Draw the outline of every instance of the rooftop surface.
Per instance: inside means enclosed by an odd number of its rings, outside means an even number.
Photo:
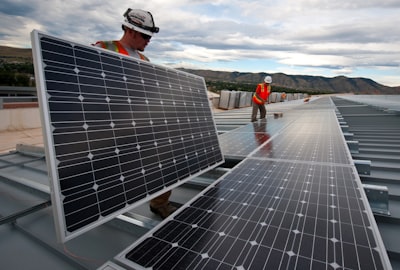
[[[80,236],[65,243],[58,243],[55,235],[53,217],[41,129],[37,128],[28,130],[0,132],[0,189],[1,221],[0,232],[1,238],[0,245],[2,252],[0,258],[5,269],[96,269],[108,262],[113,265],[114,257],[149,231],[160,224],[161,220],[150,212],[146,203]],[[398,108],[392,98],[390,108],[381,101],[377,104],[371,104],[371,99],[346,97],[345,99],[332,97],[332,101],[337,108],[338,117],[343,117],[343,126],[349,126],[345,135],[352,141],[358,141],[358,149],[352,152],[352,158],[371,162],[369,174],[360,174],[361,183],[387,187],[389,195],[388,201],[389,215],[375,213],[375,218],[393,269],[399,269],[400,240],[398,235],[400,211],[399,199],[400,191],[399,186],[400,117],[395,113]],[[231,140],[238,135],[239,141],[231,141],[227,146],[237,145],[241,147],[231,147],[225,152],[226,164],[194,179],[173,190],[171,201],[180,205],[188,202],[250,155],[259,145],[253,145],[255,136],[253,125],[249,123],[251,107],[232,110],[215,112],[214,117],[223,148],[229,136]],[[282,136],[291,136],[284,133],[279,126],[282,121],[291,117],[295,119],[297,111],[309,105],[300,100],[268,105],[268,127],[272,137],[278,133]],[[313,98],[309,106],[313,105],[318,98]],[[263,143],[267,142],[269,138],[262,137]],[[296,143],[294,136],[293,142],[286,140],[287,143]],[[274,149],[278,149],[278,145],[273,144]],[[15,254],[19,254],[19,259],[15,259]],[[247,142],[242,138],[248,138]]]

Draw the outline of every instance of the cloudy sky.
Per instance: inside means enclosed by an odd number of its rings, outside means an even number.
[[[291,75],[299,74],[332,77],[342,75],[350,77],[362,77],[369,78],[388,86],[400,86],[400,0],[394,0],[238,0],[181,0],[111,1],[89,0],[2,0],[0,10],[0,45],[26,48],[31,47],[30,32],[35,29],[69,40],[84,44],[90,44],[98,40],[107,40],[118,39],[122,36],[121,23],[123,19],[122,15],[128,7],[151,11],[160,30],[151,41],[145,52],[152,62],[174,67],[251,72],[285,73]]]

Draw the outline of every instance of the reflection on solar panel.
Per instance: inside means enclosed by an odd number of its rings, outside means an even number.
[[[261,145],[267,141],[279,131],[284,125],[286,121],[275,120],[271,119],[266,122],[261,120],[256,122],[250,123],[244,126],[233,131],[228,132],[220,135],[220,142],[222,151],[226,159],[236,159],[241,160],[243,159]]]
[[[49,170],[52,181],[52,195],[58,233],[62,241],[73,237],[128,210],[142,201],[160,194],[182,182],[223,162],[215,126],[207,97],[204,79],[187,73],[155,65],[94,47],[81,45],[56,38],[34,31],[32,37],[39,94]]]
[[[270,148],[270,144],[263,147],[253,156],[288,160],[286,159],[319,162],[350,164],[350,156],[346,150],[346,144],[342,143],[343,139],[343,135],[338,127],[335,114],[332,110],[330,111],[315,109],[312,113],[300,117],[297,121],[293,122],[273,140],[273,151],[264,151],[262,150]]]
[[[355,168],[349,159],[343,136],[340,136],[340,128],[336,121],[332,121],[333,111],[320,111],[325,102],[318,102],[316,111],[309,106],[304,110],[298,110],[298,120],[289,127],[284,127],[279,134],[272,139],[272,143],[266,142],[230,171],[181,208],[176,213],[117,256],[117,260],[127,266],[136,269],[237,269],[241,270],[260,269],[391,269],[389,261]],[[285,138],[288,144],[284,147]]]

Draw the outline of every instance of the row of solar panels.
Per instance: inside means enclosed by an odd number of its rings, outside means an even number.
[[[229,158],[243,158],[241,162],[191,201],[186,204],[176,213],[118,255],[115,260],[128,268],[139,269],[391,269],[366,197],[337,120],[335,110],[330,98],[323,98],[288,112],[281,118],[255,122],[220,136],[224,155]]]

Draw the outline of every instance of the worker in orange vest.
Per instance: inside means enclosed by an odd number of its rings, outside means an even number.
[[[263,83],[258,84],[255,92],[252,99],[253,105],[252,112],[251,121],[254,122],[257,120],[257,115],[259,109],[260,112],[260,119],[265,119],[266,115],[266,111],[265,104],[267,101],[271,91],[271,87],[270,85],[272,81],[272,80],[271,76],[266,76]]]
[[[125,19],[122,23],[122,30],[125,32],[120,40],[106,41],[98,41],[93,45],[137,58],[142,60],[149,61],[149,59],[142,53],[149,42],[154,33],[159,33],[159,28],[155,26],[153,17],[150,12],[138,9],[131,9],[129,8],[124,14]]]
[[[139,59],[146,61],[150,60],[142,53],[149,42],[154,33],[159,33],[159,28],[155,26],[154,20],[152,15],[150,12],[139,9],[129,9],[124,14],[124,20],[122,23],[123,36],[120,40],[106,41],[99,41],[94,44],[94,46],[100,47]],[[150,210],[163,218],[165,218],[178,209],[169,202],[171,191],[168,191],[156,197],[150,201]]]

